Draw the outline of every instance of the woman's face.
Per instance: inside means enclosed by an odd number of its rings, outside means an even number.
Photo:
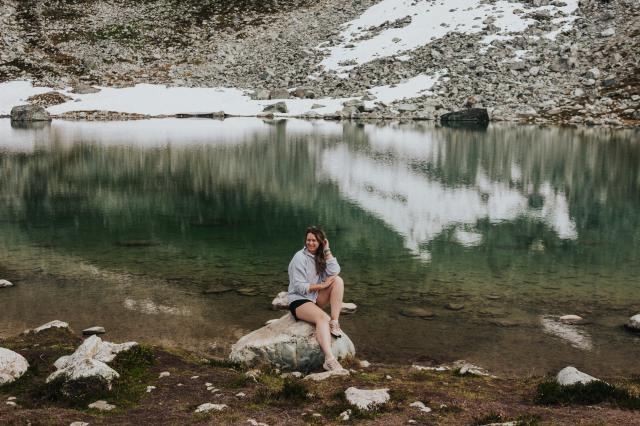
[[[308,233],[306,237],[306,247],[309,252],[313,254],[316,252],[319,246],[319,243],[316,237],[313,233]]]

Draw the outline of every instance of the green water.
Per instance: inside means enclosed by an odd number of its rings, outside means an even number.
[[[358,312],[341,320],[363,359],[391,362],[438,362],[464,358],[504,374],[544,373],[570,364],[597,374],[628,374],[634,371],[640,339],[621,327],[640,307],[640,144],[637,132],[493,125],[485,130],[446,129],[429,124],[365,124],[233,119],[220,122],[209,120],[160,120],[119,123],[57,122],[39,129],[16,129],[0,119],[0,277],[16,282],[16,287],[1,290],[0,334],[11,334],[56,318],[67,321],[77,330],[97,324],[108,328],[107,339],[137,339],[191,348],[222,356],[237,338],[280,314],[270,309],[271,298],[287,287],[287,263],[303,243],[303,230],[310,224],[321,224],[326,229],[346,283],[345,300],[358,303]],[[557,328],[552,321],[562,314],[578,314],[591,321],[590,325]],[[401,310],[412,307],[428,308],[435,316],[430,320],[403,316]],[[253,288],[253,297],[236,293],[238,288]],[[447,309],[446,304],[463,304],[462,310]],[[225,286],[232,290],[220,293],[207,291]]]

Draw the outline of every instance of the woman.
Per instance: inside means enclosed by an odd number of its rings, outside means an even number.
[[[294,255],[288,267],[289,278],[288,297],[290,310],[295,319],[315,324],[316,328],[316,338],[325,355],[324,370],[338,370],[343,368],[335,358],[331,350],[331,335],[338,338],[343,335],[338,321],[342,305],[344,286],[343,280],[338,275],[340,267],[336,259],[332,254],[325,234],[319,227],[309,227],[306,232],[305,247]],[[327,304],[331,304],[331,316],[327,315],[323,310]]]

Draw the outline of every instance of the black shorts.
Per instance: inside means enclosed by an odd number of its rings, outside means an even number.
[[[313,303],[311,300],[305,299],[301,299],[293,301],[289,305],[289,309],[295,320],[297,321],[299,320],[295,312],[298,307],[308,302]]]

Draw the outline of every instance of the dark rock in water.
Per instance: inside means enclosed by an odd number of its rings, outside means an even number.
[[[464,304],[460,303],[450,302],[445,305],[445,308],[449,310],[458,311],[464,309]]]
[[[457,122],[473,123],[482,124],[490,122],[488,113],[486,109],[482,108],[472,108],[444,114],[439,118],[442,123]]]
[[[490,321],[490,325],[491,324],[499,327],[506,328],[516,327],[520,325],[520,323],[516,321],[508,319],[497,319]]]
[[[160,244],[158,241],[150,240],[125,240],[123,241],[119,241],[115,244],[122,247],[147,247],[156,246]]]
[[[231,291],[233,290],[232,288],[220,285],[216,286],[212,286],[202,291],[202,294],[219,294]]]
[[[43,107],[34,105],[20,105],[12,108],[10,115],[12,121],[22,122],[37,121],[51,121],[51,118],[49,114]]]
[[[285,102],[278,102],[273,104],[269,105],[264,108],[263,112],[271,112],[286,113],[289,111]]]
[[[201,118],[220,119],[224,119],[228,115],[223,111],[218,111],[216,112],[202,112],[184,113],[180,113],[176,114],[176,118]]]
[[[407,317],[412,317],[426,319],[433,319],[436,315],[432,311],[417,307],[412,307],[410,308],[405,308],[400,311],[400,314]]]
[[[258,295],[258,290],[254,288],[249,287],[245,287],[236,290],[237,293],[244,296],[254,296]]]

